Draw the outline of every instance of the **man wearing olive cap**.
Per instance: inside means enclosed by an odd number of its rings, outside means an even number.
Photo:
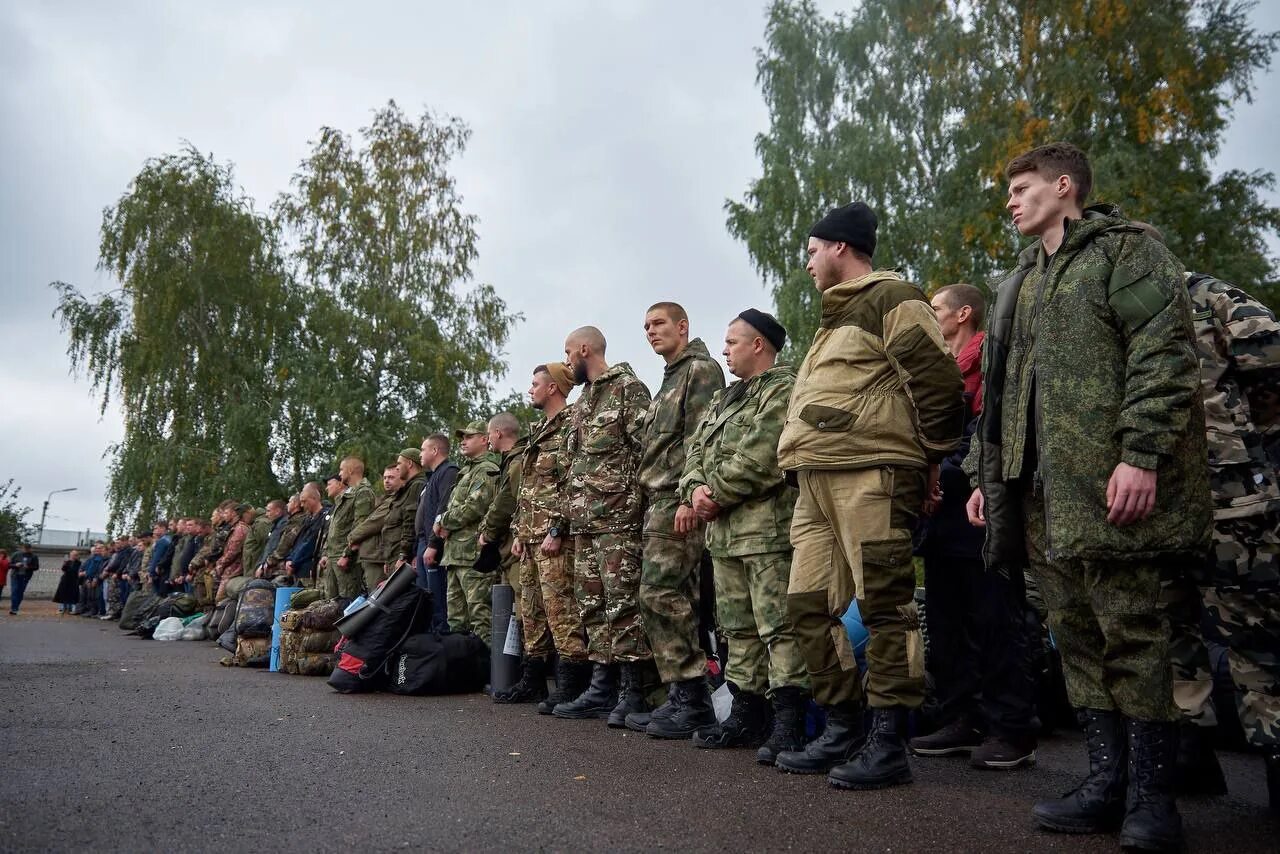
[[[487,424],[481,420],[474,420],[454,433],[460,441],[464,459],[447,506],[436,522],[434,530],[445,542],[441,563],[446,572],[449,629],[455,632],[471,630],[487,644],[491,643],[491,592],[494,578],[492,573],[477,571],[475,564],[479,556],[480,525],[495,496],[499,469],[488,453]]]
[[[807,269],[821,295],[822,321],[798,375],[778,447],[778,463],[801,488],[789,534],[794,552],[788,591],[788,610],[805,657],[814,699],[828,711],[824,732],[801,751],[781,751],[775,764],[792,773],[827,773],[830,784],[847,788],[878,788],[912,781],[904,743],[908,710],[919,706],[924,696],[923,647],[916,605],[911,532],[938,473],[939,464],[961,441],[965,412],[962,377],[944,342],[935,313],[921,290],[892,271],[873,271],[877,220],[867,205],[857,202],[829,212],[809,233]],[[870,637],[867,649],[868,675],[866,691],[840,618],[855,596]],[[875,713],[871,731],[861,740],[864,703]]]

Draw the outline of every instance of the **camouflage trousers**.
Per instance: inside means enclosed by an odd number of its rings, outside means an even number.
[[[360,565],[363,587],[365,595],[373,592],[385,577],[384,572],[384,564],[377,562],[361,561]]]
[[[492,612],[492,588],[494,581],[494,573],[476,571],[472,565],[445,566],[447,587],[447,605],[449,628],[452,632],[472,631],[487,644],[491,643]]]
[[[643,534],[642,559],[638,599],[643,628],[650,644],[661,681],[666,684],[702,677],[706,674],[707,660],[698,639],[699,617],[700,569],[706,533],[701,525],[695,532],[681,535],[675,532],[674,521],[679,499],[672,497],[651,499],[645,511]]]
[[[330,556],[321,576],[321,587],[327,599],[341,598],[354,599],[362,593],[364,588],[364,578],[360,567],[356,561],[350,560],[345,569],[337,565],[339,558]]]
[[[193,591],[201,607],[208,607],[216,603],[215,594],[218,584],[218,580],[212,569],[205,568],[196,572],[193,581]]]
[[[728,641],[728,659],[724,677],[744,691],[771,696],[779,687],[794,686],[808,690],[809,679],[796,635],[787,613],[787,591],[792,559],[791,552],[770,553],[735,557],[713,556],[717,624]]]
[[[653,657],[642,625],[637,602],[641,565],[639,532],[611,532],[606,533],[574,535],[574,590],[588,641],[588,656],[591,661],[605,664],[646,661]]]
[[[119,614],[123,608],[122,583],[118,578],[106,578],[103,583],[106,585],[106,612],[108,615]]]
[[[1130,718],[1142,721],[1171,721],[1177,719],[1172,699],[1168,630],[1159,602],[1161,570],[1156,562],[1124,559],[1112,561],[1080,560],[1048,560],[1043,498],[1031,497],[1029,489],[1024,501],[1024,518],[1030,574],[1035,578],[1048,609],[1048,622],[1061,655],[1069,699],[1077,707],[1118,711]]]
[[[553,641],[544,600],[538,562],[532,557],[540,543],[525,544],[525,553],[516,563],[519,578],[517,590],[524,653],[528,658],[547,659],[553,648]]]
[[[794,548],[786,606],[808,671],[814,698],[822,706],[862,704],[865,696],[859,669],[841,618],[855,596],[868,633],[866,702],[873,707],[920,707],[925,693],[923,640],[914,596],[915,580],[911,535],[923,497],[926,472],[918,469],[887,466],[854,470],[804,470],[799,473],[800,493],[795,509],[790,536]]]
[[[574,569],[575,563],[574,540],[566,538],[558,555],[550,556],[542,554],[539,547],[541,541],[526,544],[526,562],[534,564],[541,594],[540,598],[551,639],[557,654],[568,661],[583,662],[588,660],[586,636],[574,588]],[[526,624],[526,641],[530,635]]]
[[[1274,513],[1215,521],[1212,556],[1206,564],[1190,572],[1167,579],[1161,597],[1171,619],[1174,697],[1184,718],[1206,727],[1217,722],[1211,701],[1212,679],[1208,656],[1200,634],[1201,624],[1210,637],[1227,647],[1230,672],[1237,691],[1236,702],[1241,724],[1250,743],[1264,748],[1280,745],[1280,533],[1280,514]]]

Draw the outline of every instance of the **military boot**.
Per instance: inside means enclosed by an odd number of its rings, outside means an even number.
[[[1280,815],[1280,747],[1270,746],[1265,754],[1266,779],[1268,788],[1270,809]]]
[[[699,729],[716,725],[717,721],[711,699],[708,683],[704,675],[676,683],[673,710],[671,714],[660,717],[655,711],[645,732],[651,737],[666,739],[688,739]]]
[[[1089,758],[1089,772],[1085,779],[1075,788],[1056,800],[1038,802],[1032,810],[1042,829],[1065,833],[1096,833],[1111,832],[1119,828],[1125,812],[1126,768],[1127,749],[1124,717],[1114,710],[1084,709],[1086,742]]]
[[[757,749],[756,762],[765,765],[774,765],[780,753],[802,751],[805,745],[805,710],[810,698],[808,693],[802,689],[794,686],[785,686],[776,690],[773,699],[773,720],[772,731],[767,740]]]
[[[1129,720],[1127,724],[1128,748],[1128,783],[1125,814],[1120,833],[1120,843],[1123,848],[1157,851],[1174,851],[1182,849],[1182,823],[1174,798],[1174,783],[1178,745],[1177,723]]]
[[[863,741],[865,732],[861,705],[853,704],[828,707],[826,725],[819,736],[798,751],[783,751],[777,754],[775,764],[782,772],[803,774],[822,774],[847,761]]]
[[[913,779],[908,760],[904,737],[907,730],[907,708],[900,707],[874,708],[872,723],[867,737],[848,762],[831,769],[827,781],[835,787],[849,789],[875,789],[910,783]]]
[[[522,670],[520,680],[508,690],[493,693],[494,703],[509,704],[536,703],[548,697],[546,682],[546,659],[526,656],[522,663]]]
[[[629,662],[621,665],[621,681],[616,699],[616,704],[608,716],[607,725],[612,728],[625,728],[627,716],[634,713],[649,712],[651,707],[647,699],[648,689],[655,687],[656,677],[653,662]]]
[[[755,747],[767,737],[769,722],[769,709],[766,699],[760,694],[740,690],[734,683],[729,683],[733,698],[730,714],[725,721],[701,727],[694,732],[692,740],[695,747],[709,749]]]
[[[572,701],[588,687],[592,671],[592,665],[589,661],[575,662],[561,657],[557,660],[556,671],[556,690],[548,697],[538,704],[538,713],[544,715],[552,715],[556,705]]]
[[[616,702],[614,666],[594,662],[589,685],[585,691],[573,700],[560,703],[553,708],[553,716],[569,719],[582,719],[607,717]]]
[[[649,724],[653,719],[669,717],[675,710],[676,683],[672,683],[668,688],[667,700],[655,710],[651,711],[634,712],[627,715],[625,721],[626,728],[639,733],[646,733]]]
[[[1213,747],[1213,737],[1214,728],[1198,726],[1191,722],[1183,721],[1178,724],[1177,755],[1175,766],[1175,791],[1180,795],[1222,795],[1227,793],[1227,786],[1223,772]]]

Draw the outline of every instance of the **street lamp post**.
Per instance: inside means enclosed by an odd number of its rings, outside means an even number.
[[[43,504],[42,512],[39,529],[39,533],[37,542],[42,545],[47,512],[52,496],[56,494],[76,491],[76,487],[54,490],[49,494]]]

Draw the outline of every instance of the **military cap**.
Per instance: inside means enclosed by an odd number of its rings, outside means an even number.
[[[488,430],[486,422],[482,420],[473,420],[461,428],[455,430],[455,437],[460,439],[472,435],[483,435],[487,434]]]
[[[341,476],[339,472],[333,472],[324,478],[325,482],[332,480],[341,480]]]
[[[398,457],[403,458],[410,461],[416,465],[420,464],[421,452],[419,448],[404,448],[398,452]]]
[[[773,315],[754,308],[749,308],[740,313],[738,317],[757,331],[764,338],[769,342],[775,351],[781,351],[785,345],[786,331]]]
[[[236,506],[235,511],[238,515],[241,515],[252,508],[252,505],[242,502]]]
[[[545,367],[547,372],[562,394],[567,396],[570,391],[576,384],[572,371],[561,361],[553,361],[546,362]]]

